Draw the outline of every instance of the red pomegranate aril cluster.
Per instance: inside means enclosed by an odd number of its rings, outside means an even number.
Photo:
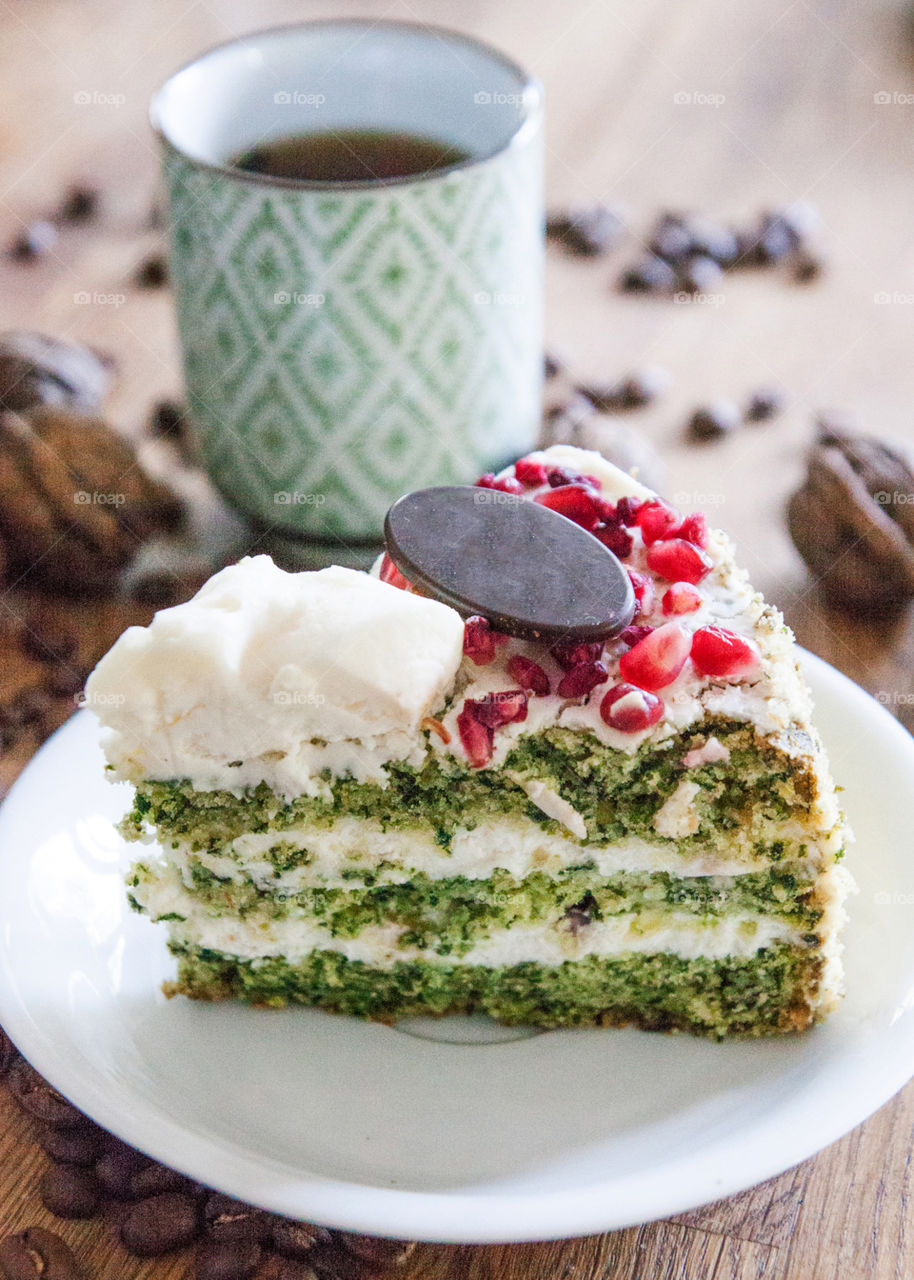
[[[703,675],[715,677],[726,677],[746,674],[758,664],[760,656],[757,648],[753,643],[722,627],[710,626],[696,631],[692,639],[691,655],[694,666]]]
[[[655,628],[652,626],[644,624],[631,624],[619,633],[618,640],[625,644],[630,648],[636,644],[647,635],[651,633]]]
[[[591,488],[579,483],[568,483],[555,488],[543,491],[534,497],[534,502],[547,507],[572,520],[590,532],[594,531],[601,522],[598,504],[598,497]]]
[[[477,768],[483,767],[492,758],[495,730],[509,723],[523,721],[527,716],[528,702],[526,693],[522,690],[507,690],[488,694],[479,699],[467,699],[457,718],[457,726],[460,739],[471,765]]]
[[[547,483],[548,471],[546,464],[530,458],[521,458],[515,465],[515,475],[517,480],[526,487],[536,487]]]
[[[606,681],[609,677],[609,672],[606,666],[600,661],[591,661],[578,664],[566,672],[559,683],[557,692],[560,697],[567,698],[576,698],[586,696],[595,688]]]
[[[492,629],[487,619],[475,614],[466,620],[464,633],[463,652],[478,666],[486,665],[494,660],[497,646],[508,642],[509,637]]]
[[[507,669],[510,676],[522,689],[537,696],[547,696],[551,691],[551,686],[549,678],[542,666],[534,661],[522,655],[516,654],[509,659]]]
[[[675,536],[696,546],[703,549],[707,547],[708,537],[707,522],[704,513],[696,512],[686,517],[675,531]]]
[[[599,661],[602,651],[602,643],[598,641],[592,642],[583,642],[560,644],[553,647],[550,652],[558,664],[566,671],[580,664]]]
[[[486,473],[477,480],[476,487],[486,488],[514,495],[519,495],[523,493],[523,486],[520,481],[511,476],[497,477],[492,473]]]
[[[403,590],[411,590],[411,584],[393,562],[389,555],[385,552],[382,558],[379,574],[380,580]]]
[[[670,537],[681,522],[680,514],[660,499],[652,499],[642,504],[637,514],[637,524],[641,531],[643,540],[646,546]]]
[[[580,473],[564,467],[554,466],[547,468],[547,481],[551,488],[561,487],[577,483],[581,483],[584,479]]]
[[[690,654],[691,634],[678,622],[668,622],[654,629],[620,657],[619,666],[623,681],[635,685],[644,690],[655,691],[672,683],[682,670]]]
[[[679,581],[672,584],[663,595],[661,603],[662,612],[666,616],[688,614],[696,611],[701,608],[704,601],[702,595],[695,586],[687,582]]]
[[[643,504],[640,498],[623,496],[616,505],[616,513],[619,520],[625,527],[634,527],[637,523],[639,510]]]
[[[646,558],[648,567],[660,576],[672,581],[681,581],[694,585],[701,581],[713,568],[713,561],[702,549],[682,539],[658,540],[648,547]]]
[[[660,720],[664,711],[663,700],[654,693],[637,687],[629,683],[623,682],[612,687],[603,697],[600,707],[601,717],[607,725],[621,732],[640,732],[649,728]]]
[[[593,531],[598,540],[612,552],[618,559],[625,559],[630,555],[633,548],[633,541],[631,536],[624,527],[613,524],[605,524],[598,527]]]

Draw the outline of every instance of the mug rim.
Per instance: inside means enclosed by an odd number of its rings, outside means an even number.
[[[280,24],[255,30],[208,47],[180,65],[160,84],[151,97],[148,114],[153,132],[163,148],[181,157],[197,168],[255,187],[308,191],[359,191],[367,193],[443,179],[453,174],[472,169],[510,151],[523,143],[539,122],[543,113],[544,93],[542,82],[512,57],[484,40],[443,25],[398,19],[356,18],[317,19]],[[326,180],[290,178],[252,172],[227,163],[202,159],[189,153],[170,137],[162,120],[161,103],[166,90],[183,73],[221,51],[246,44],[258,38],[306,32],[320,28],[364,27],[368,29],[404,30],[435,35],[443,40],[469,46],[506,68],[517,78],[524,101],[524,110],[514,130],[500,145],[481,155],[474,155],[439,168],[387,179]]]

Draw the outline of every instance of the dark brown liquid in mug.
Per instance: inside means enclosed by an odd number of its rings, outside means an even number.
[[[344,130],[299,134],[260,144],[243,153],[233,161],[235,167],[249,172],[287,179],[328,182],[383,181],[434,171],[467,160],[470,154],[454,146],[432,138],[401,132],[374,130]]]

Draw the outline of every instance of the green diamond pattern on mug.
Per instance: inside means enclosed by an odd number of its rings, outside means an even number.
[[[539,153],[527,145],[442,177],[385,187],[339,190],[281,188],[203,167],[170,150],[166,163],[172,210],[171,251],[191,415],[207,470],[228,499],[259,522],[305,536],[365,540],[379,537],[385,511],[400,494],[420,485],[471,482],[475,475],[532,446],[538,426],[537,372],[541,363],[540,275],[542,264]]]

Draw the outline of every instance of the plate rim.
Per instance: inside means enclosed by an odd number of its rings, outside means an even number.
[[[522,1193],[402,1190],[391,1187],[311,1175],[290,1186],[278,1164],[261,1155],[240,1154],[210,1134],[189,1132],[146,1097],[134,1116],[77,1070],[72,1076],[30,1017],[11,980],[5,939],[0,933],[0,1023],[23,1054],[45,1078],[106,1129],[160,1161],[226,1193],[286,1215],[340,1229],[429,1242],[473,1244],[536,1241],[607,1232],[682,1213],[746,1190],[791,1168],[844,1136],[886,1104],[914,1076],[914,1054],[890,1056],[869,1088],[846,1088],[842,1106],[802,1116],[805,1123],[766,1143],[752,1130],[751,1159],[727,1163],[733,1135],[704,1149],[698,1169],[693,1155],[626,1175],[629,1195],[620,1199],[620,1179],[609,1170],[600,1182],[569,1190]],[[877,721],[881,735],[892,737],[914,773],[914,739],[880,702],[824,660],[797,646],[805,676],[815,685],[831,683],[837,697],[854,705],[859,715]],[[86,712],[79,712],[56,731],[32,758],[0,807],[0,850],[27,786],[22,780],[40,773],[68,736],[76,738]],[[824,1035],[828,1025],[804,1034]]]

